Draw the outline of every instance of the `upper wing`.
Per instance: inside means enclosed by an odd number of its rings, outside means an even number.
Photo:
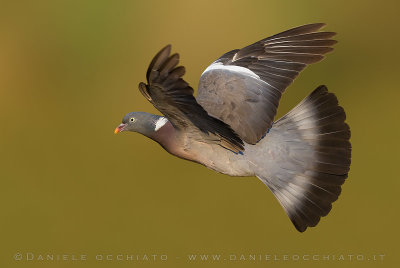
[[[290,85],[299,73],[309,64],[317,62],[323,59],[326,53],[332,51],[332,47],[337,41],[330,39],[336,34],[332,32],[317,32],[326,24],[318,23],[297,27],[264,39],[246,47],[228,52],[222,56],[205,70],[200,79],[197,101],[211,115],[225,122],[246,142],[252,144],[257,143],[271,126],[282,94],[286,88]]]
[[[233,130],[228,125],[216,118],[209,116],[207,112],[199,105],[193,95],[193,89],[181,78],[185,72],[185,68],[182,66],[175,67],[179,64],[179,54],[174,54],[170,56],[171,47],[169,44],[157,54],[149,65],[146,76],[148,85],[143,82],[139,84],[139,90],[154,106],[158,110],[165,115],[175,128],[191,132],[199,130],[204,133],[210,135],[210,139],[220,144],[220,145],[236,152],[243,150],[243,142]]]

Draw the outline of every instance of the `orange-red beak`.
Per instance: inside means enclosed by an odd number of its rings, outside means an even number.
[[[125,124],[120,124],[114,131],[115,134],[119,134],[118,133],[123,131],[125,126]]]

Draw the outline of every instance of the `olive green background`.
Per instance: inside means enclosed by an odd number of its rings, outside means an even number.
[[[395,1],[97,1],[1,1],[0,22],[0,267],[204,267],[263,267],[267,266],[320,267],[396,267],[399,263],[399,147],[399,31],[398,6]],[[326,84],[338,97],[348,116],[347,122],[351,125],[353,153],[351,170],[341,196],[330,213],[317,227],[299,234],[269,190],[255,178],[234,178],[218,174],[199,165],[170,156],[157,144],[138,134],[128,133],[114,135],[113,131],[127,111],[144,111],[158,113],[139,93],[136,85],[144,79],[147,65],[158,50],[169,42],[181,56],[181,63],[187,67],[186,79],[195,89],[202,72],[210,63],[229,50],[241,47],[289,28],[312,22],[327,22],[326,30],[338,32],[336,49],[324,61],[306,69],[283,96],[278,116],[283,115],[320,84]],[[250,254],[305,255],[309,254],[330,255],[365,255],[365,261],[310,261],[188,261],[187,254],[230,254]],[[95,261],[96,254],[168,254],[168,261]],[[14,260],[13,254],[34,254],[87,255],[87,261],[66,261]],[[383,261],[367,260],[374,254],[385,254]]]

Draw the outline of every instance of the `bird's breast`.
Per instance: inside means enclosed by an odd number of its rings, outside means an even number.
[[[199,163],[211,169],[221,173],[233,176],[250,176],[254,175],[252,170],[251,165],[247,159],[246,152],[242,154],[237,154],[217,144],[195,139],[186,133],[175,129],[169,121],[164,126],[159,129],[152,138],[156,141],[169,153],[183,159]]]

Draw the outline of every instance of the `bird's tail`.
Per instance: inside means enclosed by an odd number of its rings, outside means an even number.
[[[264,160],[264,166],[255,173],[268,187],[279,201],[298,231],[303,232],[308,227],[316,226],[322,216],[326,216],[332,208],[332,203],[337,199],[341,192],[341,187],[348,175],[351,156],[350,131],[349,127],[345,122],[345,112],[338,104],[337,99],[333,93],[329,93],[325,86],[320,86],[288,113],[277,121],[263,140],[264,153],[269,154],[268,160]]]

